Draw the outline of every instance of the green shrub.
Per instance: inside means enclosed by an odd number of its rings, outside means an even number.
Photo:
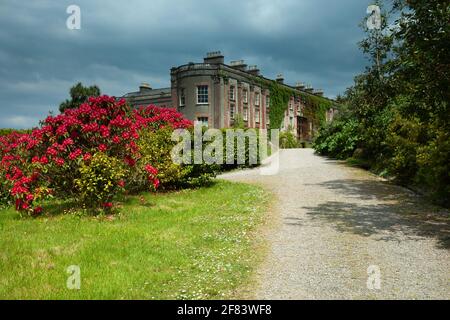
[[[337,119],[332,122],[322,127],[319,131],[314,142],[314,149],[320,154],[340,159],[345,159],[351,157],[356,149],[359,139],[360,141],[358,130],[358,122],[353,119]]]
[[[417,152],[419,145],[418,139],[422,128],[421,124],[418,119],[406,119],[397,114],[391,125],[390,125],[386,139],[386,143],[392,151],[392,156],[387,160],[388,166],[388,171],[391,176],[394,176],[399,183],[406,185],[413,183],[418,168],[417,159]]]
[[[416,181],[418,184],[427,186],[429,193],[437,203],[450,207],[450,132],[436,125],[430,130],[430,131],[436,134],[431,138],[426,145],[418,148],[417,161],[419,168]]]
[[[107,208],[111,207],[110,203],[117,192],[122,188],[121,183],[122,179],[124,179],[126,172],[122,162],[116,158],[109,156],[102,152],[99,152],[93,155],[90,161],[82,163],[79,169],[80,175],[74,182],[76,187],[79,192],[79,199],[85,206],[93,208],[103,207]]]
[[[209,184],[214,177],[218,167],[213,165],[201,164],[178,164],[173,161],[171,153],[177,143],[172,140],[173,129],[169,126],[155,131],[147,129],[141,132],[138,144],[142,157],[139,163],[151,163],[158,171],[158,178],[160,182],[160,188],[167,190],[189,187],[198,187]],[[144,168],[137,168],[130,179],[129,185],[135,193],[136,192],[148,189],[148,180]]]
[[[299,147],[299,143],[296,137],[293,133],[290,127],[287,131],[282,131],[280,134],[280,148],[283,149],[292,149],[297,148]]]

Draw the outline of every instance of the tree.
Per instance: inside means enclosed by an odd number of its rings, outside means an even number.
[[[340,115],[331,126],[322,128],[316,143],[316,150],[320,153],[347,158],[354,149],[353,155],[367,162],[369,167],[375,171],[395,178],[400,184],[415,187],[429,194],[439,203],[450,206],[450,114],[449,106],[450,96],[450,27],[450,7],[447,0],[394,0],[390,16],[397,18],[395,22],[390,23],[382,7],[383,1],[377,1],[373,8],[374,12],[381,15],[381,21],[377,20],[377,28],[372,28],[372,22],[362,25],[368,36],[358,44],[363,52],[369,57],[370,64],[363,73],[355,78],[355,84],[347,90],[344,97],[346,109],[341,108]],[[350,129],[346,130],[350,122],[357,124]],[[357,144],[348,144],[356,136]]]
[[[81,104],[86,102],[89,97],[94,96],[100,96],[101,92],[98,86],[95,85],[87,87],[84,87],[80,81],[74,86],[70,89],[70,93],[71,99],[67,100],[60,104],[59,109],[61,113],[68,109],[73,109],[78,108]]]
[[[413,97],[414,103],[409,110],[405,110],[405,114],[418,114],[423,121],[429,122],[431,118],[439,122],[439,126],[443,126],[450,129],[448,102],[450,101],[450,26],[449,22],[450,16],[450,7],[447,0],[429,0],[425,1],[415,0],[395,0],[394,9],[398,10],[401,14],[395,36],[401,40],[396,48],[396,52],[398,57],[396,66],[395,75],[400,90]]]

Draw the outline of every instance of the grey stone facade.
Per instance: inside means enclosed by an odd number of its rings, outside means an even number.
[[[225,64],[223,55],[219,52],[207,53],[202,63],[192,63],[172,68],[170,72],[171,78],[171,88],[163,89],[152,89],[147,85],[141,86],[139,92],[130,93],[124,96],[133,106],[153,104],[158,106],[175,108],[187,118],[193,121],[199,121],[211,128],[224,128],[231,127],[238,114],[243,118],[246,126],[250,128],[260,128],[265,129],[269,127],[270,93],[268,89],[260,86],[261,80],[270,80],[263,77],[256,66],[247,66],[242,60]],[[292,130],[301,139],[308,140],[312,138],[315,129],[312,121],[303,115],[306,107],[301,98],[292,96],[281,125],[283,130]],[[276,80],[279,84],[287,87],[295,92],[323,96],[322,90],[316,91],[299,83],[294,87],[286,85],[280,74]],[[331,118],[332,111],[326,114],[327,121]]]
[[[145,106],[150,105],[155,105],[161,107],[173,108],[173,104],[171,92],[171,88],[152,89],[149,84],[143,83],[137,92],[132,92],[127,94],[123,96],[129,103],[135,107]]]

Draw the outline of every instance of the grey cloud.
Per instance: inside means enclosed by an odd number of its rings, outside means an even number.
[[[264,75],[270,77],[282,72],[289,84],[300,80],[325,90],[326,95],[333,97],[350,85],[354,76],[364,68],[365,61],[355,44],[363,36],[357,25],[364,16],[369,1],[353,0],[336,1],[314,0],[273,0],[223,1],[180,0],[80,1],[37,1],[23,2],[3,0],[0,21],[0,127],[30,127],[46,116],[49,110],[57,110],[58,104],[68,96],[68,90],[74,83],[81,81],[86,84],[98,84],[104,93],[118,96],[136,89],[140,82],[145,81],[155,86],[170,86],[169,71],[171,67],[193,61],[200,61],[207,51],[220,50],[226,55],[226,60],[246,59],[248,63],[259,65]],[[67,17],[66,8],[73,3],[80,5],[82,15],[82,30],[68,30],[65,25]]]

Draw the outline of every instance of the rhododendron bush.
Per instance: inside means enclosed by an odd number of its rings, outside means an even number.
[[[165,127],[175,128],[189,128],[193,123],[183,118],[181,114],[172,109],[151,106],[135,109],[130,108],[124,100],[117,101],[113,96],[92,97],[77,109],[69,109],[60,115],[47,117],[38,128],[27,134],[14,133],[0,138],[0,179],[3,191],[8,190],[10,199],[13,199],[17,210],[33,215],[41,214],[40,202],[48,197],[71,198],[78,200],[87,206],[108,208],[112,206],[111,201],[115,194],[132,186],[133,180],[128,178],[136,171],[145,173],[148,190],[156,190],[159,184],[158,171],[151,163],[144,163],[138,143],[142,130],[158,130]]]

